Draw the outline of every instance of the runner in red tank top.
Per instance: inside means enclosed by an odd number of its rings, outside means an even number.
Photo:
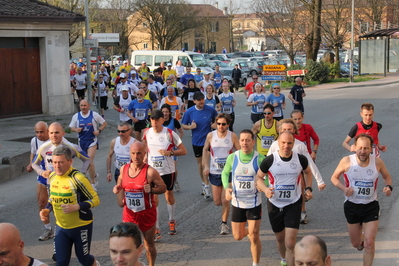
[[[144,145],[140,142],[135,142],[130,147],[131,163],[121,167],[120,175],[116,185],[112,190],[117,196],[118,205],[123,208],[123,213],[122,218],[123,222],[129,222],[136,223],[143,232],[147,258],[149,266],[155,265],[156,251],[154,239],[156,216],[156,208],[154,202],[154,194],[163,194],[166,190],[166,186],[159,174],[156,170],[144,162],[144,158],[146,153]]]
[[[344,148],[351,152],[355,152],[355,148],[354,145],[349,145],[350,140],[359,134],[364,133],[371,136],[374,141],[372,155],[373,153],[376,157],[380,157],[380,151],[385,152],[387,149],[386,145],[381,145],[378,138],[378,134],[382,127],[381,124],[373,121],[374,111],[374,106],[370,103],[363,103],[361,106],[360,116],[362,117],[362,121],[357,123],[352,127],[347,136],[342,144]]]

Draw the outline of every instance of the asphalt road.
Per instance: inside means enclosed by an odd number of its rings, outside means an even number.
[[[383,128],[380,134],[380,142],[388,145],[388,151],[381,155],[393,177],[393,186],[397,186],[399,182],[396,178],[399,168],[395,152],[399,149],[396,134],[399,130],[397,120],[399,92],[396,85],[368,87],[332,90],[307,90],[305,101],[305,122],[313,125],[321,140],[318,156],[316,163],[328,187],[322,192],[314,191],[314,199],[307,204],[309,223],[300,227],[299,237],[309,234],[314,234],[323,238],[328,244],[328,253],[332,255],[333,265],[362,265],[362,253],[351,247],[347,231],[343,210],[344,195],[330,183],[330,177],[341,158],[349,154],[341,145],[350,128],[360,120],[359,109],[362,102],[372,102],[376,108],[374,120],[381,123]],[[213,205],[212,199],[205,199],[199,195],[201,186],[191,145],[190,132],[186,131],[183,140],[189,154],[180,158],[178,164],[179,175],[178,179],[182,190],[175,194],[177,204],[176,217],[178,234],[173,236],[167,235],[167,223],[168,217],[164,197],[160,197],[160,215],[163,237],[156,245],[158,252],[157,265],[184,265],[239,266],[252,264],[248,240],[235,241],[231,235],[219,236],[220,208]],[[29,173],[0,185],[0,193],[6,200],[0,203],[0,222],[12,222],[20,228],[25,244],[25,252],[51,265],[52,241],[41,242],[36,239],[42,232],[42,226],[37,213],[35,190],[35,174]],[[120,221],[122,209],[117,206],[115,197],[112,192],[113,183],[105,182],[105,164],[110,140],[117,135],[115,128],[107,128],[101,136],[102,145],[95,158],[97,170],[101,176],[99,191],[101,204],[93,210],[95,215],[94,232],[91,251],[102,265],[111,265],[107,244],[109,228]],[[399,264],[397,219],[399,215],[397,206],[398,190],[394,190],[393,194],[389,199],[382,194],[383,183],[381,179],[378,191],[380,196],[381,218],[377,240],[375,265],[395,265]],[[261,265],[279,265],[279,257],[267,215],[265,205],[260,234],[262,245]],[[239,132],[243,129],[252,127],[250,116],[250,108],[245,106],[245,96],[240,92],[237,97],[235,132]],[[107,119],[117,120],[117,113],[111,109],[106,112]],[[285,118],[292,110],[291,104],[287,103]],[[77,260],[72,260],[71,265],[78,265]],[[282,91],[287,97],[289,91]]]

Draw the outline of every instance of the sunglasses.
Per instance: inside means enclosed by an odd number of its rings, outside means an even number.
[[[126,130],[117,130],[118,133],[125,133],[129,131],[130,129]]]
[[[272,89],[280,89],[280,87],[275,87]]]
[[[227,126],[226,125],[228,124],[226,123],[217,123],[217,125]]]
[[[258,80],[258,78],[253,78],[253,80]]]
[[[263,114],[265,115],[269,115],[273,113],[271,112],[264,112]]]
[[[117,225],[113,226],[110,230],[110,234],[115,233],[121,232],[121,231],[125,233],[128,233],[131,228],[130,226],[126,225]]]
[[[138,96],[143,96],[143,94],[135,94]]]

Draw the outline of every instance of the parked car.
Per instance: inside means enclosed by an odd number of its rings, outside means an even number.
[[[210,56],[209,60],[213,60],[226,61],[230,61],[227,59],[228,58],[222,55],[211,55],[211,58]]]
[[[248,66],[247,62],[238,62],[234,63],[230,62],[229,65],[230,67],[234,67],[237,63],[239,65],[239,69],[240,68],[242,72],[244,72],[248,75],[250,74],[250,70]]]
[[[349,77],[350,75],[350,69],[345,66],[341,65],[340,64],[340,68],[341,72],[340,70],[341,77]],[[354,69],[353,74],[354,76],[358,75],[358,71],[355,71]]]
[[[261,74],[263,70],[263,65],[266,63],[263,61],[249,61],[251,62],[247,62],[248,66],[250,70],[250,76],[257,75],[261,75]]]
[[[221,56],[225,59],[220,61],[230,61],[232,58],[233,53],[227,53],[225,54],[218,54],[216,55]]]
[[[256,57],[260,57],[267,58],[268,56],[268,54],[264,51],[257,51],[253,52]]]
[[[232,58],[248,57],[253,57],[254,55],[253,53],[249,52],[235,52],[232,54]]]
[[[226,78],[229,82],[230,86],[234,85],[233,84],[233,81],[231,76],[232,74],[232,69],[233,71],[234,67],[221,67],[220,70],[221,71],[223,76],[222,78]],[[240,84],[242,86],[246,86],[248,77],[246,73],[243,72],[241,75]]]

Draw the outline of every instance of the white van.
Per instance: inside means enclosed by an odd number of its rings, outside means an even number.
[[[141,66],[142,61],[146,61],[147,65],[151,71],[159,67],[161,62],[165,62],[165,67],[167,63],[172,63],[172,66],[175,66],[178,60],[181,60],[184,66],[188,66],[188,65],[192,67],[192,72],[196,72],[195,71],[197,67],[201,68],[202,72],[213,72],[212,68],[209,66],[204,57],[203,54],[194,52],[183,52],[178,50],[174,51],[166,50],[139,50],[132,52],[131,64],[137,68]]]

